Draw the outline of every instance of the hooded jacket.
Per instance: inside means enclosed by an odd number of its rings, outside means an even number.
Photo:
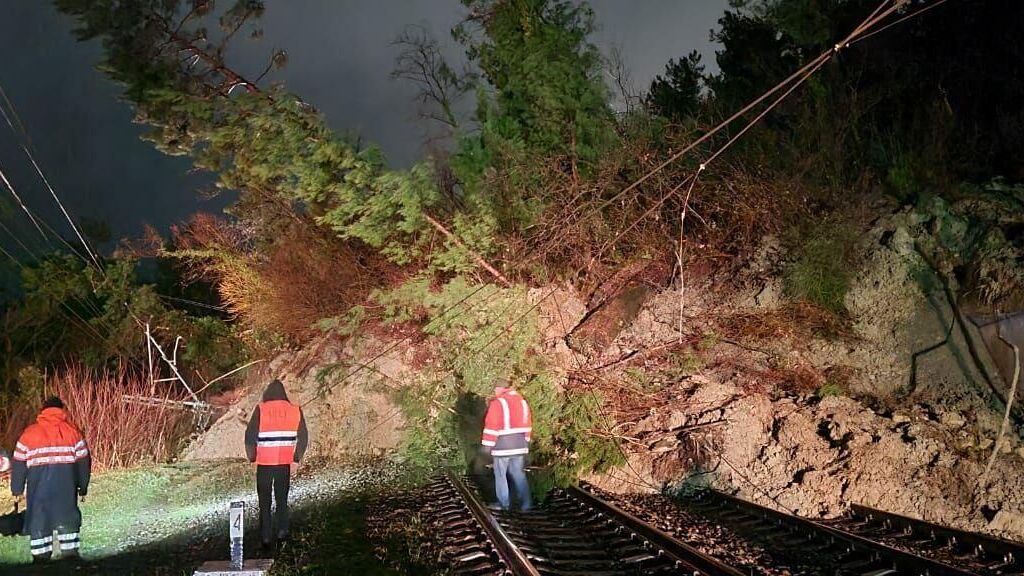
[[[272,465],[288,464],[276,461],[281,448],[291,450],[294,445],[292,461],[296,463],[300,462],[308,446],[308,433],[304,416],[300,408],[289,401],[283,385],[278,379],[269,384],[264,392],[261,403],[254,410],[247,427],[245,437],[246,454],[250,462],[265,464],[268,457],[274,461]],[[289,419],[280,417],[282,413],[288,413],[298,410],[298,423],[285,423]]]
[[[12,493],[16,496],[23,494],[27,488],[27,504],[24,531],[29,534],[48,534],[59,527],[68,530],[77,530],[81,524],[81,514],[78,507],[78,497],[87,494],[91,472],[91,460],[87,443],[79,430],[70,422],[64,408],[50,407],[42,410],[34,423],[27,427],[17,442],[13,460],[11,483]]]

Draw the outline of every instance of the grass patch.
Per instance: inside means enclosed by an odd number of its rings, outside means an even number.
[[[816,396],[822,398],[846,396],[846,389],[839,383],[833,380],[828,380],[816,390]]]
[[[790,241],[790,249],[795,258],[785,270],[783,279],[785,292],[792,300],[809,302],[837,315],[846,315],[845,299],[853,278],[853,248],[856,238],[854,228],[848,223],[827,219],[796,231]]]
[[[43,567],[30,566],[27,537],[0,538],[0,573],[24,576],[64,574],[187,576],[206,560],[224,560],[228,558],[227,512],[230,501],[247,497],[246,526],[246,556],[257,557],[258,529],[254,500],[254,475],[250,464],[235,461],[156,466],[98,474],[83,509],[82,548],[85,564],[59,563]],[[411,480],[400,473],[388,472],[386,463],[381,466],[358,466],[348,469],[321,469],[312,476],[301,475],[293,484],[292,543],[278,554],[272,576],[294,576],[310,574],[357,575],[428,574],[406,556],[403,546],[373,541],[366,524],[367,506],[383,493],[396,490]],[[300,502],[296,497],[305,485],[307,495]],[[377,557],[387,553],[388,561],[391,568]],[[340,476],[349,476],[344,482],[333,483]]]
[[[134,545],[145,545],[147,539],[157,539],[188,531],[190,522],[220,505],[226,510],[228,501],[251,490],[252,474],[247,463],[229,463],[213,465],[186,464],[145,467],[99,473],[95,475],[86,500],[81,506],[83,516],[82,537],[82,554],[88,560],[115,555]],[[26,537],[0,538],[0,566],[31,562]],[[13,504],[6,493],[0,505],[7,511]]]

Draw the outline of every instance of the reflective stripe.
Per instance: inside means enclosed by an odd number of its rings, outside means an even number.
[[[530,449],[526,448],[515,448],[517,449],[496,450],[492,450],[491,453],[492,456],[506,456],[528,454]]]
[[[72,463],[89,455],[89,451],[85,446],[84,440],[73,446],[44,447],[31,450],[16,452],[14,456],[16,460],[23,461],[27,461],[28,467],[57,463]]]
[[[78,549],[80,548],[80,541],[75,541],[73,542],[60,543],[60,550],[64,551]]]
[[[74,463],[79,459],[73,454],[69,455],[38,457],[28,459],[27,463],[27,467],[32,467],[51,464],[57,464]]]
[[[258,436],[259,441],[260,440],[293,439],[297,439],[297,432],[261,432]]]
[[[73,454],[76,450],[76,446],[52,446],[48,447],[44,447],[31,450],[26,450],[25,453],[28,457],[44,454]]]
[[[42,548],[31,548],[31,555],[35,556],[52,553],[53,548],[52,545],[47,545]]]
[[[507,428],[499,431],[497,430],[486,429],[482,431],[484,435],[500,436],[512,434],[526,433],[528,434],[532,431],[532,427],[520,427],[518,428]]]
[[[521,403],[522,407],[523,415],[524,420],[528,420],[530,417],[530,412],[529,407],[525,399],[521,399]]]
[[[521,427],[519,428],[509,428],[496,433],[496,435],[500,436],[512,434],[529,433],[532,431],[532,427]]]
[[[62,542],[67,542],[73,540],[79,540],[79,532],[67,534],[58,534],[58,540]]]
[[[23,451],[27,451],[28,449],[29,448],[19,441],[19,442],[16,443],[16,449]]]
[[[499,396],[498,400],[502,408],[503,414],[503,419],[502,428],[506,429],[510,426],[511,422],[510,411],[508,404],[505,398]]]
[[[30,546],[34,547],[46,544],[51,543],[53,539],[52,535],[37,539],[32,539],[30,542]]]
[[[256,443],[260,447],[293,447],[297,445],[297,440],[292,440],[288,441],[284,440],[280,441],[266,440],[260,440]]]
[[[491,447],[495,446],[496,442],[497,441],[485,439],[481,441],[481,445]]]

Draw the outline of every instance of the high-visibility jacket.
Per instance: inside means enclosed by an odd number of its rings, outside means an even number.
[[[247,428],[245,440],[246,450],[249,460],[259,465],[270,466],[287,465],[301,460],[308,443],[308,434],[304,417],[300,407],[289,402],[282,383],[277,380],[270,383],[264,393],[263,400],[254,411]]]
[[[294,462],[295,451],[298,441],[298,433],[301,416],[300,408],[285,400],[274,400],[261,403],[258,408],[259,416],[259,429],[256,450],[256,463],[260,465],[282,465]]]
[[[14,495],[21,495],[27,487],[27,504],[24,531],[28,534],[52,535],[52,531],[59,527],[66,532],[75,531],[81,526],[81,516],[78,506],[78,497],[87,494],[91,472],[91,459],[87,443],[80,431],[68,420],[67,413],[61,408],[52,407],[42,410],[35,423],[27,427],[17,442],[13,458],[11,489]]]
[[[505,456],[522,455],[528,453],[532,430],[532,415],[527,401],[513,389],[506,389],[490,402],[485,418],[484,427],[481,444],[491,448],[491,455],[496,457]]]

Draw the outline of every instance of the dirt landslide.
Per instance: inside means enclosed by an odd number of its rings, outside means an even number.
[[[880,203],[868,225],[856,235],[859,265],[846,298],[849,323],[836,329],[814,312],[786,301],[781,278],[788,256],[778,238],[768,237],[741,266],[677,278],[669,289],[649,280],[622,284],[630,289],[600,298],[614,313],[588,308],[586,299],[567,287],[534,287],[528,295],[539,311],[544,353],[563,367],[563,386],[585,384],[602,389],[629,464],[587,480],[610,491],[648,493],[689,483],[708,484],[763,504],[810,517],[835,517],[854,502],[957,527],[1024,540],[1024,445],[1011,427],[984,487],[981,480],[1003,415],[995,390],[1005,384],[969,348],[970,331],[956,325],[953,310],[937,277],[930,273],[914,245],[922,224],[912,212]],[[401,335],[375,335],[342,341],[326,336],[300,350],[280,355],[250,377],[250,392],[187,450],[187,460],[241,456],[245,422],[270,377],[281,377],[294,400],[304,403],[311,431],[312,455],[332,459],[353,453],[388,453],[400,446],[404,421],[388,394],[413,378],[422,361],[413,345],[389,348]]]
[[[333,336],[323,336],[300,350],[283,353],[248,375],[243,396],[203,434],[187,448],[183,460],[209,460],[244,457],[244,431],[251,413],[260,400],[265,386],[273,378],[281,378],[292,401],[303,405],[310,436],[309,457],[334,460],[355,455],[378,455],[392,451],[399,445],[404,421],[400,410],[394,405],[388,392],[403,382],[414,364],[410,348],[399,346],[389,350],[390,342],[377,338],[368,338],[357,341],[343,341]]]
[[[765,505],[810,517],[833,517],[857,503],[944,524],[1023,540],[1024,536],[1024,449],[1012,426],[984,486],[981,481],[1002,417],[1002,407],[993,391],[1004,385],[982,347],[980,366],[969,347],[970,330],[959,326],[938,278],[928,270],[913,244],[920,225],[911,212],[880,204],[876,219],[858,235],[858,270],[846,299],[851,321],[843,337],[824,338],[795,328],[801,320],[785,302],[780,275],[787,257],[776,239],[769,237],[742,268],[730,271],[730,278],[702,277],[653,296],[593,363],[611,368],[602,375],[620,380],[651,400],[641,409],[620,410],[616,432],[624,439],[629,460],[626,466],[588,480],[617,492],[653,492],[687,483],[708,484]],[[673,341],[678,341],[661,356],[638,353]]]

